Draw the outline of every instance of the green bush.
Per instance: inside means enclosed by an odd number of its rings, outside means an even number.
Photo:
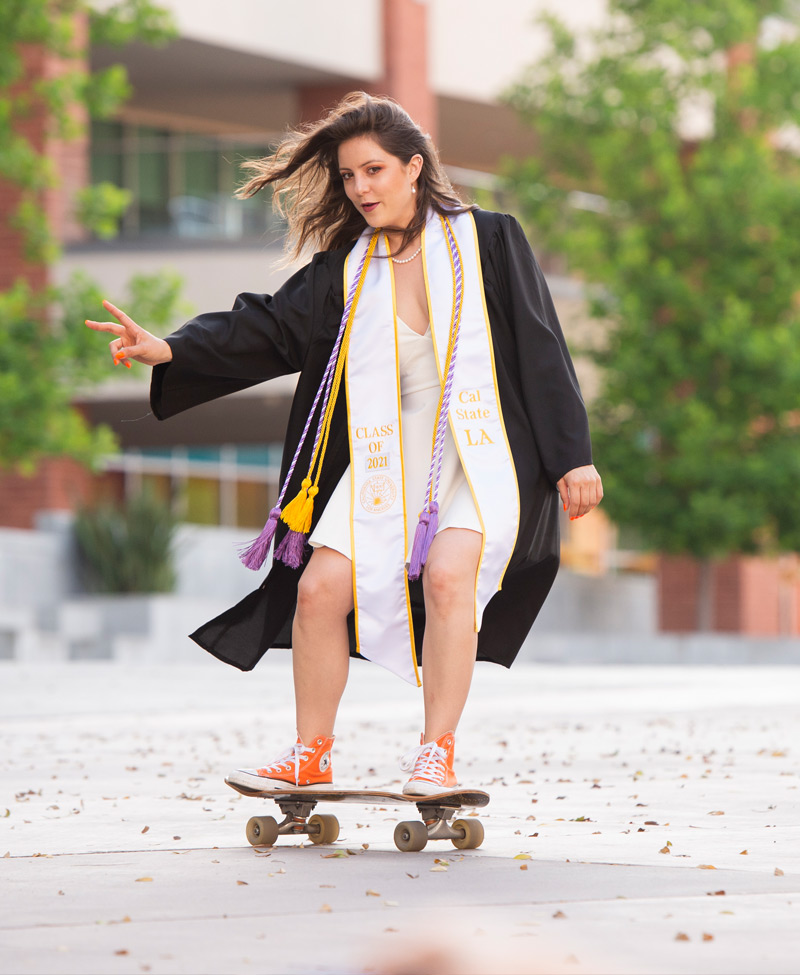
[[[141,593],[172,592],[176,579],[173,556],[173,542],[178,522],[168,505],[145,492],[130,500],[123,506],[104,505],[93,509],[83,509],[77,513],[74,528],[87,591],[99,593]]]

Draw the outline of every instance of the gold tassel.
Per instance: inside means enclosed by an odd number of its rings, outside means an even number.
[[[310,530],[313,516],[314,498],[320,489],[316,486],[311,486],[308,490],[307,497],[299,511],[296,521],[300,527],[293,529],[303,534],[307,534]]]
[[[307,530],[300,527],[306,516],[305,507],[310,503],[313,511],[313,500],[309,498],[309,489],[312,485],[311,479],[307,477],[302,482],[302,486],[297,496],[288,503],[283,509],[281,519],[291,530],[302,533]]]

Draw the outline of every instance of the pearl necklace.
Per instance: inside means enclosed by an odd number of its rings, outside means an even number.
[[[409,258],[403,259],[399,259],[392,257],[391,259],[393,263],[401,264],[405,264],[409,263],[415,259],[421,252],[421,244],[414,253]]]

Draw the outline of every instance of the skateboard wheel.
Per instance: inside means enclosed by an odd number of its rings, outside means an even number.
[[[339,822],[335,815],[319,814],[315,814],[309,818],[308,822],[309,830],[308,835],[314,844],[328,844],[333,843],[338,839],[339,833]]]
[[[407,852],[416,852],[424,849],[428,840],[428,832],[424,823],[419,821],[408,821],[399,823],[396,827],[394,833],[394,841],[396,846],[400,851]]]
[[[251,845],[256,846],[273,846],[279,834],[278,822],[272,817],[252,817],[248,822],[246,828],[246,836]]]
[[[483,826],[479,820],[475,819],[460,819],[452,822],[452,828],[457,831],[463,831],[463,836],[452,838],[452,842],[455,847],[459,849],[477,849],[482,843],[485,835]]]

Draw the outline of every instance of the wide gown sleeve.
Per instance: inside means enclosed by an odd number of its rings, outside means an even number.
[[[245,293],[238,295],[231,311],[200,314],[165,339],[172,349],[172,361],[153,367],[150,397],[152,411],[158,419],[165,419],[189,408],[276,377],[300,371],[310,344],[314,318],[314,279],[317,261],[296,272],[274,295]]]
[[[572,469],[593,463],[587,413],[567,346],[547,284],[520,224],[510,215],[505,214],[491,250],[495,276],[503,293],[501,297],[513,325],[518,354],[524,404],[547,475],[553,484]]]

